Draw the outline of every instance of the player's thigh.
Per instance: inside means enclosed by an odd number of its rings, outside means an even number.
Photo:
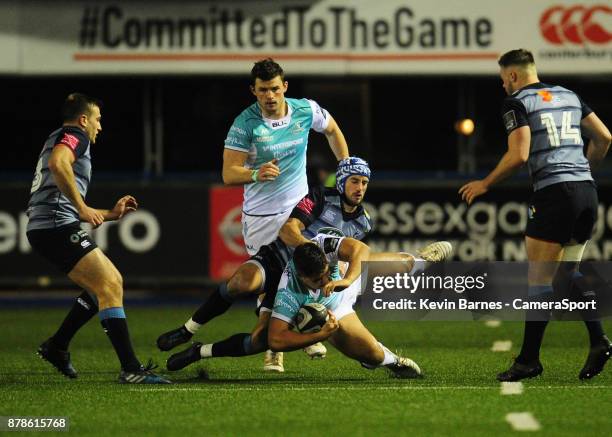
[[[582,244],[591,238],[593,229],[597,221],[599,201],[596,186],[592,181],[582,181],[571,186],[575,220],[572,235],[572,240],[567,244]]]
[[[340,328],[333,333],[329,340],[332,345],[345,355],[351,358],[361,361],[371,361],[374,357],[376,361],[382,360],[382,351],[376,339],[373,335],[363,324],[358,317],[356,313],[351,313],[342,318],[339,322]]]
[[[246,294],[258,294],[261,290],[263,286],[264,277],[261,266],[254,262],[248,261],[242,264],[230,279],[227,286],[229,294],[234,297]]]
[[[69,278],[81,287],[97,295],[110,292],[120,292],[122,287],[122,278],[120,273],[107,256],[98,248],[96,248],[81,258],[71,271],[68,274]]]

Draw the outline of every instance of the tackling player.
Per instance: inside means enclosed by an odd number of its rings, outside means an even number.
[[[240,356],[262,352],[267,345],[267,328],[281,274],[293,251],[293,247],[302,244],[321,232],[333,232],[359,239],[364,238],[371,229],[370,219],[361,204],[365,195],[370,177],[370,170],[366,162],[358,158],[348,158],[339,164],[336,176],[336,190],[325,190],[315,187],[296,207],[280,232],[280,238],[273,243],[264,247],[237,271],[226,285],[227,293],[235,297],[248,294],[258,294],[263,290],[269,290],[260,306],[258,324],[251,333],[236,334],[225,340],[212,344],[203,345],[199,343],[169,359],[169,369],[177,370],[203,357]],[[168,350],[191,339],[193,334],[188,328],[193,326],[193,320],[211,319],[210,314],[211,307],[207,302],[181,327],[161,335],[158,339],[158,346],[163,350]],[[444,250],[450,251],[446,243],[434,243],[421,251],[421,256],[430,260],[437,260],[444,256]],[[371,254],[371,259],[380,260],[400,260],[412,262],[414,258],[408,254]],[[187,361],[173,357],[189,355]],[[276,364],[282,366],[282,362]]]

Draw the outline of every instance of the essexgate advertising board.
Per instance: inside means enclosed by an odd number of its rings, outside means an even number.
[[[355,0],[225,1],[132,1],[114,2],[98,1],[60,2],[12,0],[0,3],[0,26],[2,31],[0,71],[6,73],[31,74],[74,74],[247,73],[254,60],[273,55],[288,71],[303,74],[497,74],[497,56],[508,50],[521,47],[533,50],[541,73],[572,74],[599,74],[612,72],[612,5],[602,0],[516,0],[512,2],[473,0],[446,2],[389,0],[382,2]]]
[[[459,197],[457,193],[460,183],[455,187],[399,187],[383,189],[379,186],[372,186],[367,192],[365,205],[374,223],[374,229],[367,242],[374,251],[404,251],[413,253],[419,248],[432,241],[448,240],[454,245],[453,261],[526,261],[523,241],[524,231],[528,218],[528,202],[531,190],[526,181],[524,186],[516,185],[500,186],[490,191],[469,207]],[[598,218],[591,240],[584,253],[584,260],[604,261],[612,259],[612,186],[604,185],[599,187],[599,205]]]

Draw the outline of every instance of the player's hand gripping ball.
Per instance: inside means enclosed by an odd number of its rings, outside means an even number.
[[[323,305],[319,303],[307,303],[300,308],[296,318],[297,327],[300,332],[304,333],[308,333],[320,331],[327,321],[328,319],[328,315],[327,308]]]

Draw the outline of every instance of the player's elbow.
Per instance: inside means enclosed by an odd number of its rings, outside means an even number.
[[[601,143],[607,148],[605,149],[609,148],[609,147],[612,142],[612,135],[610,131],[606,129],[606,131],[602,133],[601,138]]]
[[[230,172],[224,169],[222,172],[222,179],[224,184],[227,185],[231,185],[233,182],[231,177]]]

